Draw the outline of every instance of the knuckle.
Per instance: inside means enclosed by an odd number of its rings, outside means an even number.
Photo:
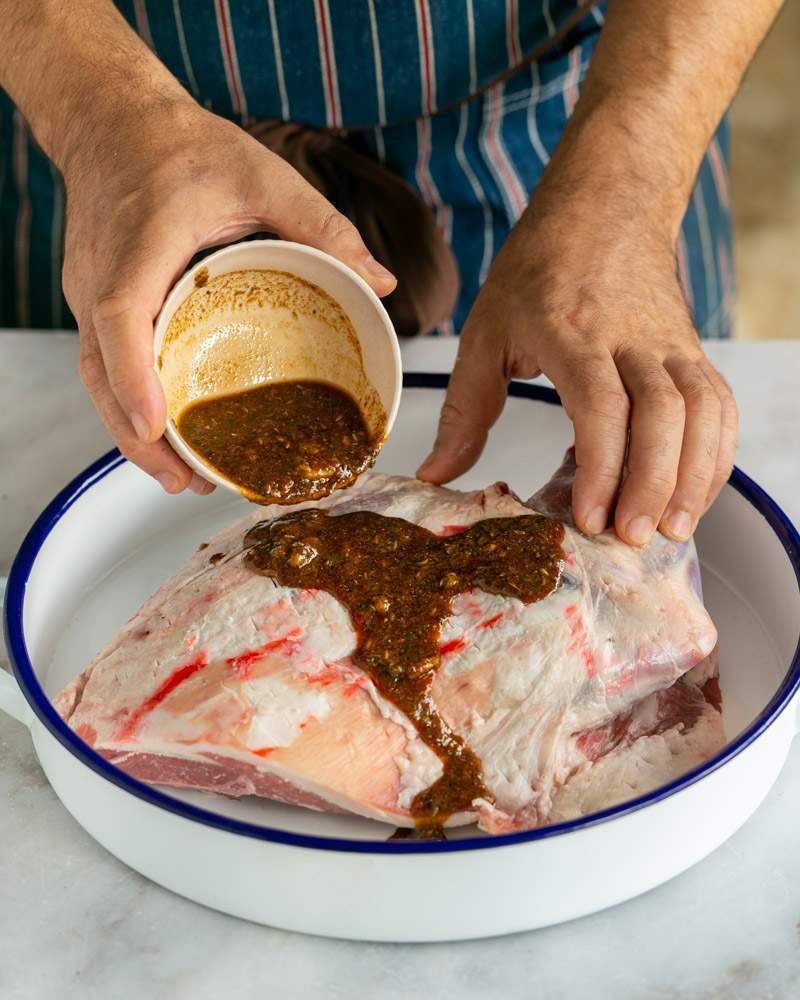
[[[319,224],[319,231],[320,235],[325,241],[334,242],[339,242],[345,239],[352,239],[354,234],[353,228],[350,222],[342,215],[331,207],[324,211]]]
[[[606,462],[601,459],[596,464],[586,463],[585,467],[593,485],[598,484],[601,486],[613,486],[615,489],[621,479],[621,469]]]
[[[655,496],[661,497],[671,495],[674,491],[677,481],[677,475],[664,472],[651,472],[648,477],[646,491]]]
[[[660,411],[663,416],[674,419],[682,418],[685,414],[685,404],[683,396],[673,387],[660,380],[652,380],[644,386],[645,395],[652,406]]]
[[[692,466],[683,470],[681,476],[681,487],[691,494],[702,493],[706,490],[712,477],[711,470],[701,466]]]
[[[144,468],[141,458],[140,450],[126,437],[117,435],[116,440],[117,447],[124,458],[133,463],[139,465]]]
[[[88,392],[92,394],[101,387],[105,378],[105,371],[102,357],[99,351],[91,350],[81,350],[78,363],[78,373],[81,381]]]
[[[453,401],[446,399],[441,409],[439,423],[444,427],[461,426],[467,423],[467,420],[464,411]]]
[[[637,465],[632,465],[630,470],[633,483],[642,494],[661,498],[666,495],[670,495],[674,492],[678,475],[676,468],[667,466]]]
[[[723,421],[728,425],[734,429],[738,428],[740,416],[740,410],[735,398],[729,391],[721,400]]]
[[[701,411],[715,417],[718,422],[722,411],[722,402],[717,394],[709,384],[703,381],[697,380],[691,382],[685,389],[683,394],[687,410]]]
[[[93,304],[91,308],[91,320],[98,332],[109,323],[130,310],[131,303],[128,297],[123,293],[115,291],[100,296]]]
[[[626,392],[620,388],[609,384],[603,380],[590,378],[577,386],[576,401],[576,413],[588,418],[617,423],[627,423],[631,407],[630,400]]]
[[[113,394],[119,399],[124,398],[135,390],[137,386],[136,380],[125,373],[120,371],[110,371],[108,374],[108,384]]]

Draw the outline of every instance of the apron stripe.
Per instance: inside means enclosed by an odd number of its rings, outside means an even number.
[[[676,246],[676,258],[679,282],[690,311],[694,310],[694,302],[692,288],[688,266],[688,256],[686,240],[682,230],[679,234]]]
[[[510,66],[517,66],[521,61],[521,53],[519,33],[519,23],[517,5],[517,0],[506,0],[506,10],[507,46]]]
[[[582,61],[582,55],[580,46],[574,46],[569,53],[569,66],[566,78],[564,90],[564,104],[567,117],[571,116],[573,112],[579,96],[579,83],[581,79]]]
[[[464,146],[468,126],[469,108],[466,104],[462,104],[460,110],[460,121],[455,146],[455,155],[466,177],[476,199],[482,210],[484,219],[483,248],[479,273],[479,285],[483,284],[486,279],[493,255],[493,220],[490,204],[485,192],[475,172],[469,163],[466,156]]]
[[[432,122],[430,118],[426,117],[416,120],[417,155],[416,179],[425,200],[434,210],[438,227],[449,246],[452,240],[452,207],[444,203],[431,172],[431,157],[433,148],[432,137]],[[439,324],[438,330],[441,335],[450,336],[455,335],[452,320],[448,319]]]
[[[386,149],[384,135],[384,129],[380,126],[375,126],[373,132],[376,150],[376,154],[380,163],[385,165],[386,159]]]
[[[28,145],[26,125],[19,110],[14,108],[14,136],[13,143],[14,173],[17,192],[18,208],[15,231],[16,308],[17,325],[22,328],[30,327],[29,276],[30,261],[29,259],[30,239],[31,204],[27,178],[28,162]]]
[[[341,108],[339,98],[335,56],[333,48],[328,0],[315,0],[315,11],[317,26],[319,49],[322,71],[325,96],[327,122],[330,127],[337,128],[341,126]]]
[[[154,50],[153,38],[150,29],[146,6],[146,0],[134,0],[134,12],[137,32],[150,49]]]
[[[705,293],[705,301],[708,309],[716,300],[718,293],[712,243],[707,210],[702,185],[702,177],[703,171],[701,167],[692,197],[692,202],[697,222],[701,247]]]
[[[385,126],[386,120],[385,97],[379,36],[375,8],[375,0],[368,0],[370,26],[375,73],[379,119],[379,126]],[[385,159],[385,147],[380,161]],[[380,146],[383,147],[382,134],[380,140]]]
[[[556,27],[551,14],[549,0],[543,0],[543,14],[547,28],[548,36],[551,37],[555,35],[556,31]]]
[[[417,161],[415,173],[418,186],[425,200],[430,206],[434,207],[439,203],[438,195],[430,171],[430,163],[431,145],[430,141],[431,129],[431,123],[429,118],[421,118],[416,121],[417,149]]]
[[[475,34],[475,24],[473,0],[466,0],[466,15],[468,40],[469,82],[469,89],[471,94],[477,90],[477,70],[476,57]]]
[[[599,6],[594,6],[590,9],[590,13],[594,20],[597,25],[601,27],[605,24],[605,18],[602,12],[599,8]]]
[[[185,74],[190,86],[193,96],[199,100],[200,94],[188,50],[182,16],[180,9],[180,0],[172,0],[174,19],[180,52]]]
[[[531,77],[530,94],[527,112],[527,126],[530,143],[543,167],[549,163],[550,156],[543,143],[538,129],[537,118],[537,107],[540,102],[540,95],[541,89],[538,65],[535,61],[531,66]]]
[[[432,114],[436,109],[436,90],[435,67],[431,29],[430,9],[427,0],[416,0],[417,25],[419,42],[423,106],[425,114]]]
[[[502,139],[500,132],[503,115],[503,101],[504,83],[498,83],[486,93],[486,120],[482,129],[484,145],[488,158],[488,162],[507,208],[508,215],[513,224],[523,212],[527,204],[527,195],[514,169]]]
[[[228,0],[215,0],[215,10],[219,34],[220,47],[222,52],[225,74],[234,114],[243,119],[247,116],[247,107],[242,86]]]
[[[717,196],[720,204],[724,209],[728,208],[730,203],[729,186],[726,168],[716,134],[712,139],[707,152],[712,175],[715,184]]]
[[[275,8],[275,0],[268,0],[268,5],[277,79],[281,104],[281,116],[284,121],[290,120],[290,108],[285,80],[279,32]]]
[[[726,242],[723,238],[717,239],[717,259],[719,263],[722,289],[722,305],[724,314],[729,317],[733,301],[733,290],[732,269]]]

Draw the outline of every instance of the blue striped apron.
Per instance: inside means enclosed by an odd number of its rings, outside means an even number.
[[[242,125],[269,117],[343,129],[348,141],[380,160],[414,187],[434,211],[460,267],[461,289],[454,315],[438,332],[457,334],[496,253],[525,206],[555,148],[576,101],[604,20],[604,3],[597,4],[548,54],[470,100],[463,100],[517,64],[574,15],[578,0],[200,0],[117,0],[124,17],[202,105]],[[27,126],[6,95],[0,92],[0,326],[51,328],[75,326],[60,290],[65,197],[59,176],[30,137]],[[728,132],[724,121],[704,158],[682,226],[677,255],[678,274],[702,337],[724,337],[730,334],[733,285],[727,166]]]

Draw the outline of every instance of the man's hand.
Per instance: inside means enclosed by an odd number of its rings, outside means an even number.
[[[64,175],[67,195],[67,224],[64,275],[64,291],[81,328],[80,374],[104,422],[122,451],[173,493],[190,486],[200,493],[211,489],[180,460],[163,438],[166,403],[153,370],[153,322],[172,283],[198,250],[264,230],[329,252],[360,273],[379,295],[390,293],[395,279],[372,259],[354,227],[288,165],[234,125],[200,108],[125,22],[110,0],[83,0],[77,5],[57,0],[0,0],[0,81],[22,110],[42,146]]]
[[[155,477],[168,492],[178,492],[188,486],[200,493],[213,488],[191,472],[163,438],[166,415],[163,393],[153,368],[153,322],[170,287],[198,249],[231,241],[253,231],[267,231],[329,252],[360,273],[379,295],[388,293],[395,285],[392,276],[371,257],[354,227],[288,165],[234,125],[185,100],[137,122],[136,135],[121,126],[83,152],[73,153],[64,166],[68,210],[63,287],[80,329],[80,375],[100,415],[124,455]]]
[[[602,530],[618,493],[614,524],[620,537],[634,544],[646,543],[656,528],[678,540],[686,539],[729,475],[736,445],[737,413],[728,386],[703,355],[676,278],[675,243],[702,156],[748,64],[780,6],[779,0],[667,0],[645,6],[635,0],[609,0],[606,20],[575,111],[529,205],[497,259],[465,326],[434,449],[419,471],[421,477],[443,483],[469,468],[480,454],[488,430],[502,409],[508,379],[545,373],[554,383],[575,426],[578,469],[572,497],[576,525],[589,534]]]
[[[619,536],[635,545],[647,542],[657,526],[671,538],[686,540],[730,474],[736,444],[737,410],[728,387],[703,354],[675,275],[674,251],[667,238],[660,241],[622,213],[600,225],[597,206],[572,197],[546,217],[533,213],[522,221],[499,254],[466,323],[432,455],[419,471],[422,478],[445,483],[470,467],[482,451],[488,431],[503,408],[508,380],[546,374],[556,387],[574,425],[577,468],[573,493],[573,512],[577,526],[590,535],[604,530],[619,490],[614,521]],[[630,429],[628,474],[620,491]]]

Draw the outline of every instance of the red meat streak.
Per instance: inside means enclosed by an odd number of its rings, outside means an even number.
[[[480,623],[478,627],[485,629],[492,628],[502,620],[506,616],[502,613],[498,613],[493,616]]]
[[[457,637],[439,646],[440,657],[442,656],[457,652],[466,646],[466,640],[462,637]]]
[[[568,647],[569,652],[577,651],[583,661],[589,677],[594,677],[596,673],[593,652],[589,646],[586,628],[575,604],[571,604],[565,608],[566,619],[572,636],[572,640]]]
[[[157,689],[128,716],[127,720],[117,735],[117,740],[124,740],[133,737],[136,730],[144,717],[151,712],[160,704],[179,686],[201,669],[207,665],[207,656],[205,652],[201,652],[195,659],[179,667],[163,681]]]
[[[277,639],[269,641],[261,646],[226,659],[226,664],[234,669],[243,680],[251,676],[253,665],[269,653],[284,647],[293,648],[300,636],[300,629],[292,629],[285,635]]]

